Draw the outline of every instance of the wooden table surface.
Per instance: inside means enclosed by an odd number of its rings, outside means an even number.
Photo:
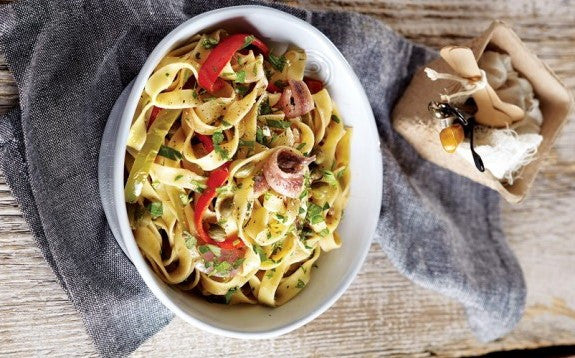
[[[172,354],[208,357],[225,354],[233,356],[324,356],[347,355],[372,356],[411,356],[415,357],[475,355],[493,351],[542,347],[556,345],[575,345],[575,214],[575,122],[571,113],[571,121],[567,123],[526,201],[520,205],[503,205],[504,229],[525,273],[528,289],[526,314],[514,331],[502,339],[489,343],[477,342],[467,327],[463,310],[455,301],[414,285],[398,273],[375,244],[362,270],[350,288],[334,306],[316,320],[289,334],[273,340],[247,341],[220,338],[189,326],[177,318],[158,334],[146,342],[136,351],[135,356],[161,356]],[[432,0],[428,1],[372,0],[317,0],[304,5],[315,8],[353,10],[376,16],[413,41],[434,47],[459,43],[479,34],[494,19],[505,19],[534,52],[556,71],[571,90],[575,90],[575,1],[506,0],[502,1]],[[22,356],[41,355],[94,356],[96,352],[78,314],[67,299],[36,245],[4,180],[0,177],[0,345],[0,354]],[[18,93],[7,66],[0,53],[0,114],[17,104]],[[304,1],[292,3],[302,6]]]

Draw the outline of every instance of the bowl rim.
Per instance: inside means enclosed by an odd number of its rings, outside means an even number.
[[[184,38],[180,35],[186,28],[199,21],[206,21],[210,18],[219,16],[244,15],[249,11],[267,12],[271,16],[283,18],[300,25],[323,40],[337,55],[336,61],[342,64],[348,72],[352,81],[362,91],[359,95],[362,103],[358,105],[364,108],[368,119],[372,138],[377,144],[378,155],[374,164],[382,174],[382,160],[379,137],[371,107],[364,89],[359,79],[345,58],[333,43],[319,30],[309,23],[295,16],[274,8],[258,5],[241,5],[216,9],[199,14],[185,21],[174,29],[160,41],[149,55],[135,80],[120,119],[119,129],[116,136],[114,163],[119,161],[123,165],[114,165],[112,176],[113,190],[113,196],[122,200],[114,200],[115,211],[118,218],[119,229],[130,259],[147,286],[164,306],[188,323],[207,332],[233,338],[248,339],[263,339],[276,337],[290,332],[313,320],[332,306],[349,287],[363,265],[369,251],[376,228],[377,222],[371,223],[370,238],[363,247],[356,265],[351,268],[347,275],[341,278],[335,288],[334,293],[312,309],[308,315],[275,328],[249,332],[221,327],[193,316],[181,309],[159,286],[153,272],[143,267],[146,263],[139,250],[129,225],[124,196],[124,173],[125,149],[128,130],[140,95],[149,76],[163,55],[177,42]],[[375,189],[377,195],[376,199],[377,207],[381,208],[382,194],[382,188],[379,184]],[[202,27],[210,27],[215,25],[223,19],[215,19],[211,23],[207,23]],[[383,182],[380,174],[377,184]]]

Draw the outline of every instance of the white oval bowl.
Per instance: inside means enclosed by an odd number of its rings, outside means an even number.
[[[165,306],[190,324],[209,332],[236,338],[270,338],[287,333],[309,322],[325,311],[343,294],[358,272],[368,253],[379,215],[382,189],[382,167],[379,140],[371,107],[359,80],[341,53],[321,32],[306,22],[278,10],[260,6],[237,6],[210,11],[190,19],[169,33],[151,53],[137,77],[124,92],[111,114],[103,137],[99,162],[99,184],[104,209],[114,236],[135,266],[148,287]],[[350,199],[339,229],[343,243],[341,248],[321,255],[307,287],[293,299],[281,307],[271,308],[258,305],[241,305],[229,306],[211,303],[202,298],[182,292],[166,284],[155,275],[140,253],[129,225],[124,198],[124,169],[125,147],[133,115],[146,82],[158,62],[171,50],[195,34],[223,27],[231,32],[250,32],[267,42],[292,44],[308,52],[315,76],[327,81],[327,87],[339,110],[345,124],[353,127],[351,147],[351,186]]]

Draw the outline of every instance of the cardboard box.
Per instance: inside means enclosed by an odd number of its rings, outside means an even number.
[[[449,87],[445,81],[430,81],[421,68],[417,71],[408,87],[392,113],[393,126],[424,158],[452,171],[498,191],[508,202],[515,203],[521,201],[527,194],[543,161],[553,144],[560,130],[568,118],[568,114],[573,106],[573,99],[568,90],[548,67],[532,53],[526,47],[509,26],[500,21],[495,21],[482,35],[474,39],[469,46],[478,60],[486,49],[509,54],[514,68],[523,77],[530,81],[534,89],[535,95],[540,102],[540,106],[543,116],[543,122],[541,128],[542,142],[539,147],[536,159],[521,169],[512,185],[504,184],[487,171],[482,173],[458,155],[446,153],[443,149],[439,140],[439,122],[431,116],[427,108],[431,100],[439,101],[439,95],[454,90],[454,86]],[[426,66],[439,72],[455,73],[443,59],[439,58]]]

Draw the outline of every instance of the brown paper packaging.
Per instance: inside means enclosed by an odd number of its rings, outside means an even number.
[[[573,105],[573,98],[551,69],[530,52],[509,26],[500,21],[495,21],[483,34],[473,40],[469,46],[478,60],[486,49],[504,52],[510,55],[513,67],[522,76],[531,82],[536,96],[540,102],[540,107],[543,117],[541,132],[543,139],[538,149],[537,158],[521,169],[512,185],[504,184],[487,171],[481,172],[458,155],[446,153],[443,149],[439,140],[439,122],[427,111],[428,103],[432,100],[439,101],[440,94],[452,93],[457,87],[447,81],[430,81],[421,68],[417,71],[404,94],[397,104],[392,114],[393,126],[419,153],[422,157],[454,172],[498,191],[508,202],[515,203],[519,202],[526,196],[545,157],[551,148]],[[426,66],[439,72],[455,73],[443,59],[439,58]]]

